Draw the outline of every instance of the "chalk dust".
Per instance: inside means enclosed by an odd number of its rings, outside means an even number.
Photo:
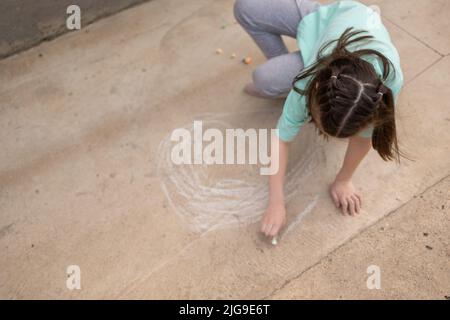
[[[240,226],[256,222],[260,218],[267,206],[268,200],[268,176],[260,176],[259,165],[175,165],[171,159],[171,151],[176,142],[171,142],[169,134],[160,144],[159,155],[158,174],[161,178],[161,187],[167,199],[175,213],[195,232],[202,233],[209,230]],[[305,185],[306,180],[317,166],[324,163],[324,155],[322,149],[313,143],[309,145],[303,145],[298,159],[288,171],[285,192],[287,201],[298,195]],[[204,131],[209,128],[218,128],[225,135],[225,128],[241,128],[235,118],[245,116],[249,118],[251,114],[242,113],[237,116],[232,114],[206,115],[194,118],[202,121]],[[193,124],[190,123],[182,127],[190,131],[193,137]],[[203,146],[207,145],[206,141]]]

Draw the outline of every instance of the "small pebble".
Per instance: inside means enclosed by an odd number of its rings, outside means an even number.
[[[224,51],[220,48],[217,48],[216,51],[217,54],[222,54],[223,52]]]
[[[248,65],[252,63],[252,58],[251,57],[247,57],[243,59],[243,63],[244,63]]]
[[[232,59],[236,58],[236,54],[234,53],[232,53],[230,57]]]

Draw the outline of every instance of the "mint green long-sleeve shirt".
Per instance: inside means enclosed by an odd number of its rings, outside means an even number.
[[[365,48],[377,50],[384,55],[392,62],[395,72],[391,72],[387,80],[384,84],[391,89],[396,101],[403,84],[403,76],[401,68],[399,55],[395,47],[392,43],[388,32],[382,23],[379,15],[371,8],[355,1],[339,1],[328,5],[322,6],[316,11],[303,18],[298,27],[297,39],[302,59],[306,68],[315,62],[320,48],[330,41],[338,39],[348,27],[352,27],[356,30],[364,30],[375,38],[366,43],[354,44],[348,47],[349,51]],[[291,90],[285,102],[282,113],[277,125],[279,139],[283,141],[292,141],[299,132],[302,126],[310,120],[306,106],[306,97]],[[381,78],[383,74],[383,64],[377,57],[371,56],[362,57],[374,66],[376,72]],[[370,138],[374,128],[370,126],[358,134],[363,137]],[[296,87],[304,89],[309,79],[304,79],[296,83]],[[325,54],[333,49],[334,45],[327,47]]]

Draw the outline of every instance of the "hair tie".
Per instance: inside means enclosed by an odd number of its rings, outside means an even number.
[[[382,97],[383,96],[383,92],[379,91],[380,92],[376,93]]]
[[[332,75],[331,78],[332,79],[337,79],[337,76],[336,75]]]

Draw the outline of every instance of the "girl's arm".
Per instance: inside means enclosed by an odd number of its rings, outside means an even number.
[[[276,174],[269,176],[269,204],[264,217],[261,222],[261,231],[267,236],[275,236],[284,224],[286,212],[285,213],[284,192],[284,180],[287,166],[288,158],[289,143],[282,141],[277,136],[272,139],[277,139],[279,143],[272,143],[271,155],[276,155],[278,152],[278,157],[271,156],[271,161],[278,161],[278,170]],[[278,150],[273,149],[278,144]]]
[[[352,176],[360,163],[372,147],[371,140],[370,138],[365,138],[358,136],[354,136],[350,138],[342,167],[336,177],[330,189],[331,194],[336,206],[341,208],[344,214],[349,214],[354,215],[359,213],[361,208],[362,200],[360,193],[357,192],[351,181]]]

